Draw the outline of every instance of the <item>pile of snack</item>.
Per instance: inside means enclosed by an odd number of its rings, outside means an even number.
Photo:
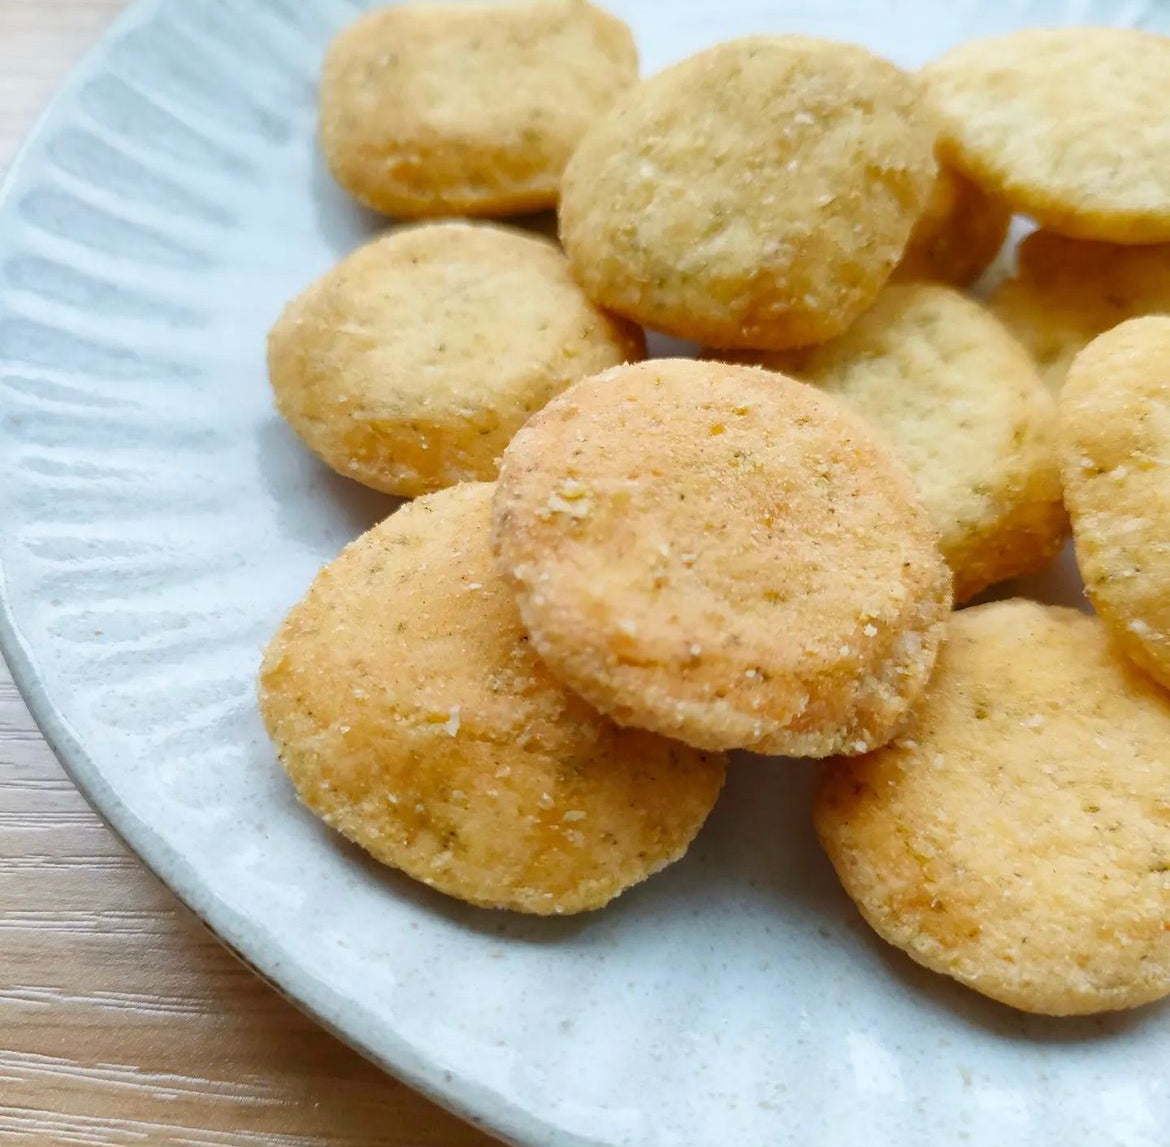
[[[395,229],[349,256],[291,303],[270,335],[270,374],[279,409],[307,445],[340,474],[410,501],[324,568],[272,641],[262,668],[261,711],[304,803],[380,860],[471,904],[549,914],[592,910],[682,855],[719,796],[729,749],[825,759],[815,809],[817,831],[849,894],[878,933],[925,965],[1021,1009],[1065,1015],[1138,1005],[1170,992],[1170,317],[1145,317],[1170,303],[1170,39],[1105,27],[1023,31],[958,47],[914,76],[858,46],[786,34],[722,43],[640,82],[630,30],[585,0],[523,0],[518,3],[416,3],[375,10],[341,33],[327,53],[321,90],[321,143],[335,178],[368,206],[402,217],[500,216],[557,207],[561,244],[501,225],[448,219]],[[1016,598],[951,612],[994,584],[1046,566],[1063,546],[1069,522],[1096,617]],[[987,308],[963,292],[999,252],[1014,212],[1040,224]],[[699,343],[699,358],[647,360],[643,327]]]

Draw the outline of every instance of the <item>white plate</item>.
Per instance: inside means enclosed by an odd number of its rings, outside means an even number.
[[[359,7],[344,0],[156,0],[132,8],[66,86],[10,177],[0,217],[0,511],[6,652],[36,716],[79,785],[147,862],[225,939],[302,1006],[372,1058],[469,1118],[531,1147],[779,1147],[784,1144],[1164,1147],[1170,1123],[1170,1017],[1160,1009],[1090,1021],[1022,1018],[930,974],[873,939],[844,898],[810,834],[804,770],[743,760],[709,826],[687,860],[601,913],[574,920],[536,921],[466,909],[367,862],[297,807],[254,711],[253,682],[261,644],[322,563],[391,505],[317,466],[274,415],[263,372],[263,336],[284,300],[377,226],[330,183],[313,151],[313,76],[325,39]],[[1170,26],[1170,7],[1143,2],[810,1],[803,5],[727,0],[610,0],[635,26],[649,71],[715,40],[755,31],[802,30],[863,41],[910,66],[971,35],[1022,24],[1094,21]]]

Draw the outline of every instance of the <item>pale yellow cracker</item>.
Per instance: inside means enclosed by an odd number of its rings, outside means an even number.
[[[915,225],[894,277],[900,280],[931,279],[963,287],[977,279],[997,255],[1007,235],[1012,213],[1006,205],[988,195],[972,182],[949,167],[941,166],[924,210]]]
[[[433,223],[402,230],[372,242],[347,258],[291,303],[269,336],[269,370],[278,408],[309,447],[338,472],[384,492],[411,497],[461,481],[495,478],[499,454],[525,419],[573,380],[644,354],[642,331],[593,307],[572,279],[565,258],[552,242],[518,231],[484,224]]]
[[[933,122],[922,109],[917,80],[860,47],[798,36],[744,38],[708,49],[646,81],[588,133],[566,170],[561,203],[561,237],[579,280],[597,302],[653,328],[717,346],[779,348],[821,341],[840,332],[875,296],[899,259],[935,178]]]
[[[942,552],[955,575],[955,600],[965,601],[992,584],[1045,566],[1057,552],[1067,531],[1055,445],[1055,406],[1023,348],[978,304],[945,285],[916,283],[888,285],[875,305],[838,339],[804,351],[749,354],[736,357],[791,374],[843,399],[884,436],[912,474],[924,504],[940,534]]]
[[[1018,247],[1016,276],[1003,282],[992,295],[989,305],[1033,354],[1052,390],[1061,388],[1073,357],[1095,337],[1126,319],[1154,313],[1170,313],[1170,244],[1127,246],[1070,239],[1043,230],[1029,235]]]
[[[1060,447],[1066,499],[1072,521],[1077,558],[1091,600],[1128,655],[1170,689],[1170,316],[1131,319],[1095,340],[1074,360],[1060,398]]]
[[[554,682],[527,642],[509,589],[494,569],[488,543],[491,485],[465,484],[413,502],[356,541],[319,574],[303,600],[292,609],[266,653],[261,675],[261,709],[267,728],[302,800],[329,824],[377,858],[440,890],[478,905],[544,914],[594,909],[682,855],[707,816],[724,781],[724,760],[644,733],[620,729]]]
[[[1170,240],[1170,52],[1170,38],[1134,29],[1095,27],[1029,28],[962,44],[922,71],[932,103],[941,115],[940,156],[978,184],[1050,229],[1069,236],[1123,243],[1149,243]]]
[[[625,23],[585,0],[520,0],[509,2],[409,3],[375,9],[344,30],[332,44],[325,59],[320,94],[320,138],[327,161],[338,182],[369,206],[391,214],[409,216],[512,214],[555,206],[563,168],[586,129],[637,79],[638,61],[632,34]]]
[[[1101,622],[1074,611],[1014,599],[956,613],[926,699],[901,739],[871,756],[826,765],[815,804],[816,830],[849,895],[878,934],[926,966],[1006,1004],[1031,1012],[1068,1015],[1137,1006],[1170,994],[1170,699],[1116,653]]]
[[[687,360],[661,360],[614,369],[574,385],[526,424],[504,454],[495,502],[493,535],[502,568],[515,583],[522,616],[539,653],[569,686],[623,724],[640,725],[704,748],[748,747],[763,752],[813,756],[864,751],[891,737],[925,687],[951,603],[950,575],[937,550],[937,537],[904,469],[846,405],[803,384],[754,368]]]

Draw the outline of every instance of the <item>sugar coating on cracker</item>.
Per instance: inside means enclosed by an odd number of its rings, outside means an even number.
[[[963,602],[995,583],[1044,567],[1056,555],[1067,532],[1056,449],[1056,408],[1026,352],[993,316],[977,303],[941,284],[899,283],[887,285],[877,303],[840,338],[803,351],[743,354],[735,358],[786,372],[844,400],[885,438],[914,478],[920,496],[940,536],[941,550],[955,576],[955,600]]]
[[[682,855],[705,819],[723,784],[724,758],[696,751],[640,731],[619,729],[557,683],[530,649],[510,591],[495,571],[488,543],[491,484],[465,484],[413,502],[356,541],[323,570],[283,623],[263,658],[260,700],[263,719],[302,801],[327,823],[382,861],[447,894],[481,906],[552,915],[594,909]]]
[[[1073,237],[1124,243],[1152,243],[1170,240],[1170,120],[1164,110],[1170,103],[1170,38],[1142,30],[1100,27],[1027,28],[961,44],[921,71],[932,103],[941,117],[940,156],[981,186],[1051,230]]]
[[[935,280],[959,287],[967,286],[980,276],[992,262],[1004,243],[1012,217],[1011,209],[950,167],[943,165],[939,169],[925,208],[915,225],[893,277],[898,280]]]
[[[1063,475],[1078,562],[1090,598],[1125,652],[1160,682],[1170,689],[1170,317],[1152,316],[1129,320],[1095,339],[1074,360],[1060,396],[1060,446]]]
[[[269,372],[278,409],[308,446],[339,473],[387,493],[411,497],[462,481],[494,479],[499,455],[526,418],[572,381],[613,365],[643,357],[644,341],[641,330],[596,308],[575,284],[563,255],[552,241],[488,223],[427,223],[398,231],[365,245],[313,284],[288,306],[269,336]]]
[[[501,569],[515,586],[522,617],[541,656],[570,687],[623,724],[642,726],[704,748],[742,747],[794,756],[865,751],[892,736],[925,686],[951,604],[950,575],[937,548],[937,536],[905,470],[859,418],[838,400],[772,372],[711,362],[660,360],[611,370],[571,387],[525,425],[504,454],[494,507],[493,537]]]
[[[922,964],[1004,1003],[1029,1012],[1071,1015],[1137,1006],[1170,994],[1170,698],[1119,656],[1099,620],[1070,610],[1015,599],[955,613],[929,692],[903,736],[875,754],[825,765],[815,805],[816,830],[847,891],[877,933]]]
[[[1170,244],[1131,246],[1066,238],[1048,231],[1037,231],[1026,237],[1017,249],[1017,267],[1014,276],[1002,282],[989,299],[989,306],[1032,353],[1051,389],[1060,391],[1073,358],[1093,339],[1123,321],[1143,315],[1170,312]]]
[[[631,32],[623,22],[586,0],[521,0],[510,2],[412,3],[379,7],[354,22],[334,40],[325,58],[320,93],[320,139],[326,159],[338,182],[368,206],[386,213],[410,217],[448,215],[505,215],[554,207],[564,166],[585,131],[637,78],[637,52]]]
[[[716,346],[777,348],[816,342],[837,334],[871,302],[897,263],[926,202],[935,173],[933,121],[923,112],[917,80],[860,47],[799,36],[760,36],[714,46],[644,81],[587,134],[565,171],[560,220],[562,241],[581,283],[596,301],[647,326]]]

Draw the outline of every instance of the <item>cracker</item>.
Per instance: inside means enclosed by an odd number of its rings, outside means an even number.
[[[1170,700],[1117,654],[1099,621],[1074,611],[1014,599],[956,613],[927,696],[903,738],[872,755],[825,766],[815,804],[817,832],[849,895],[878,934],[919,962],[1003,1003],[1029,1012],[1068,1015],[1138,1006],[1170,993]]]
[[[1170,120],[1164,112],[1170,101],[1170,38],[1130,28],[1069,27],[1020,30],[962,44],[922,71],[931,99],[941,116],[940,156],[981,186],[1052,230],[1074,237],[1124,243],[1152,243],[1170,240]]]
[[[269,336],[269,371],[278,408],[309,447],[338,472],[384,492],[411,497],[461,481],[495,478],[498,456],[527,417],[575,379],[644,354],[642,331],[593,307],[572,279],[566,260],[553,242],[518,231],[484,224],[433,223],[402,230],[372,242],[348,257],[291,303]]]
[[[1065,238],[1051,232],[1037,231],[1028,236],[1017,249],[1017,273],[998,287],[988,302],[992,309],[1033,354],[1052,390],[1060,390],[1073,358],[1094,338],[1125,320],[1147,314],[1170,312],[1170,244],[1127,246]]]
[[[1012,215],[1012,210],[951,168],[941,165],[924,211],[915,225],[893,278],[901,280],[929,279],[964,287],[976,280],[995,258],[1006,238]]]
[[[941,551],[955,575],[955,600],[965,601],[992,584],[1044,567],[1056,556],[1067,530],[1055,444],[1055,407],[1026,352],[984,308],[945,285],[918,283],[888,285],[875,305],[838,339],[803,351],[749,354],[736,359],[784,371],[844,400],[884,436],[910,472],[939,535]]]
[[[600,304],[663,332],[717,346],[778,348],[821,341],[838,333],[871,302],[897,263],[934,178],[933,121],[923,112],[917,80],[858,46],[796,36],[760,37],[720,44],[660,73],[640,86],[588,133],[565,171],[561,208],[561,238],[582,286]]]
[[[904,470],[844,403],[770,371],[689,360],[662,360],[614,369],[574,385],[527,423],[504,454],[495,502],[493,536],[501,567],[516,585],[521,614],[540,655],[569,686],[622,724],[639,725],[705,748],[747,747],[763,752],[816,756],[864,751],[892,736],[925,686],[951,602],[949,573],[938,552],[936,536]]]
[[[1093,604],[1130,657],[1170,689],[1170,317],[1135,318],[1098,337],[1074,360],[1060,398],[1060,450],[1065,489],[1079,565]]]
[[[336,37],[325,58],[320,94],[320,138],[325,157],[338,182],[368,206],[387,213],[411,217],[445,215],[505,215],[554,207],[564,166],[586,129],[637,79],[638,61],[632,34],[623,22],[584,0],[522,0],[518,2],[414,3],[375,8]]]
[[[447,894],[477,905],[543,914],[594,909],[682,855],[705,819],[722,785],[725,761],[638,731],[620,729],[557,684],[530,650],[510,592],[494,568],[488,543],[491,484],[464,484],[414,502],[357,540],[319,574],[303,600],[292,609],[266,653],[261,675],[261,710],[269,732],[302,800],[335,829],[382,861]]]

